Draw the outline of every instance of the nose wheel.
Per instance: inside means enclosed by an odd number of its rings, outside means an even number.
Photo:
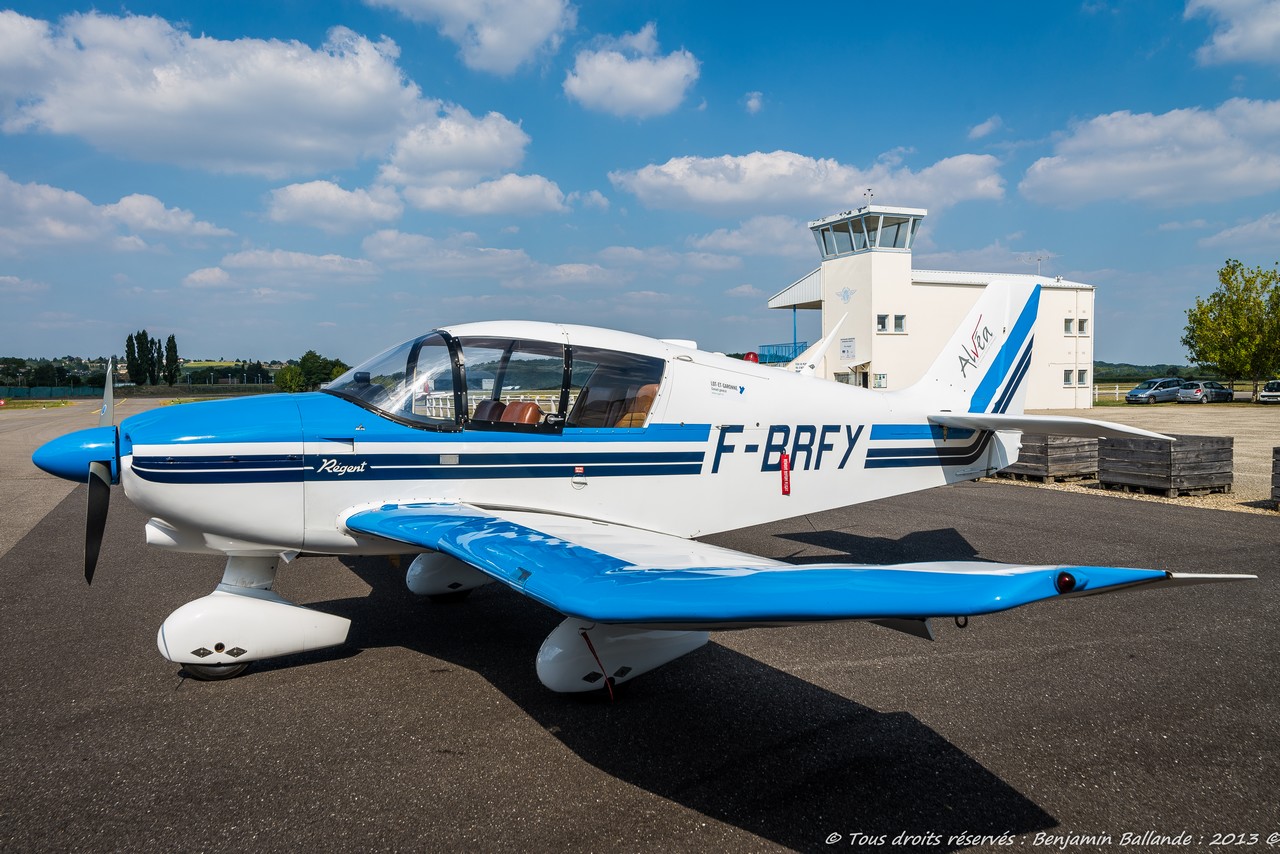
[[[183,671],[189,676],[200,681],[215,681],[229,679],[238,676],[248,668],[249,662],[235,664],[221,665],[208,665],[185,663],[182,666]]]

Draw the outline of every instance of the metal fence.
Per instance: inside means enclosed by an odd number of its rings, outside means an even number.
[[[0,386],[0,398],[15,399],[46,399],[80,397],[101,397],[103,393],[103,388],[85,387],[76,387],[46,386],[26,387]]]

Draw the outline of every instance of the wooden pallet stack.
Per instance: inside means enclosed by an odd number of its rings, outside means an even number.
[[[1021,449],[1016,463],[998,472],[998,476],[1019,479],[1036,480],[1047,483],[1066,480],[1075,480],[1095,477],[1098,470],[1098,439],[1054,436],[1024,433],[1021,439]]]
[[[1141,438],[1105,439],[1099,440],[1098,459],[1098,479],[1100,484],[1108,488],[1147,492],[1172,497],[1220,492],[1231,493],[1233,481],[1233,437],[1174,435],[1175,441]]]

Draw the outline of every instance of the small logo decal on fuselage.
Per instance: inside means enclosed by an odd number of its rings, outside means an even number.
[[[971,334],[969,344],[961,344],[961,353],[958,358],[962,377],[967,378],[967,368],[972,367],[977,367],[982,360],[989,348],[993,335],[988,326],[984,325],[982,316],[980,316],[977,324]]]
[[[321,463],[316,469],[317,473],[328,472],[336,475],[340,477],[348,474],[359,473],[364,473],[367,469],[367,461],[363,461],[358,464],[343,463],[331,458],[324,458]]]

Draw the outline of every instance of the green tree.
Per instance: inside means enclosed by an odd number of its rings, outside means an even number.
[[[163,369],[163,376],[168,386],[173,386],[178,377],[180,370],[180,363],[175,335],[171,334],[166,341],[164,354]]]
[[[125,360],[126,368],[130,382],[137,384],[141,384],[142,380],[142,368],[138,358],[137,342],[134,334],[130,334],[126,339],[125,350]]]
[[[1197,297],[1194,306],[1187,310],[1187,323],[1181,341],[1187,349],[1191,361],[1232,381],[1239,379],[1252,380],[1256,395],[1258,382],[1271,376],[1280,368],[1280,320],[1276,316],[1280,303],[1280,269],[1246,268],[1239,260],[1229,259],[1219,271],[1219,287],[1206,299]]]
[[[308,350],[298,361],[298,366],[301,370],[307,389],[315,389],[346,372],[350,367],[340,360],[326,358],[312,350]]]
[[[163,375],[163,346],[160,339],[157,337],[150,340],[150,356],[147,371],[149,383],[154,386],[158,385]]]
[[[291,393],[302,392],[309,388],[304,373],[300,367],[292,365],[287,365],[275,373],[274,384],[284,392]]]

